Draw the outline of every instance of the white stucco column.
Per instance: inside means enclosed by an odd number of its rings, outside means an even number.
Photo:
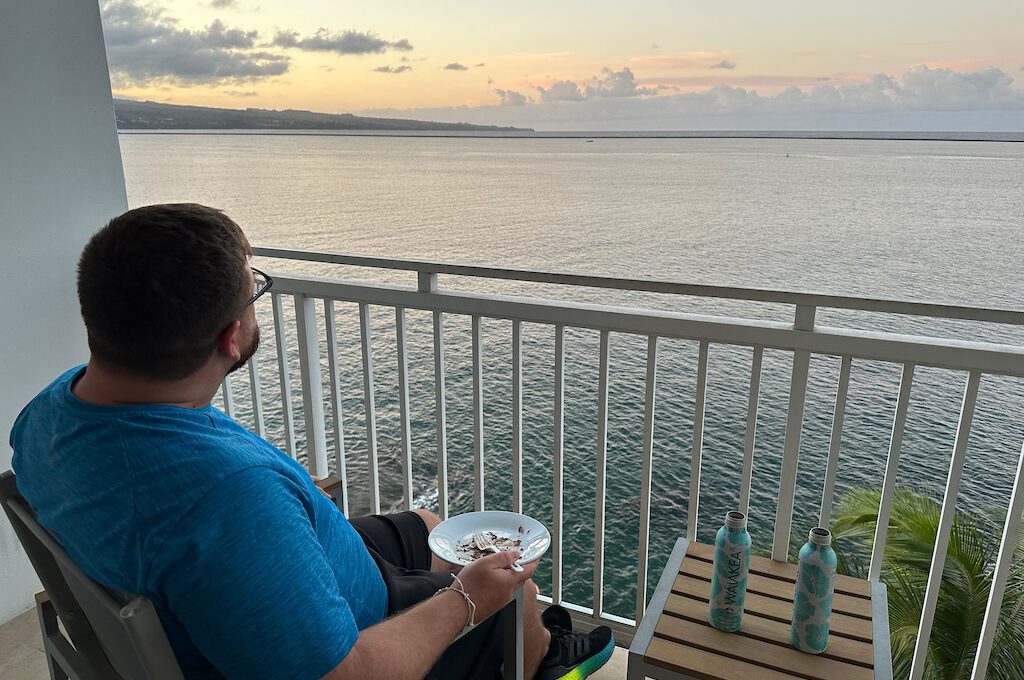
[[[87,349],[75,291],[75,266],[86,239],[109,219],[125,210],[127,203],[98,4],[95,0],[4,0],[0,5],[0,471],[10,468],[9,428],[25,403],[60,372],[87,359]],[[6,517],[0,512],[0,624],[30,607],[40,586]]]

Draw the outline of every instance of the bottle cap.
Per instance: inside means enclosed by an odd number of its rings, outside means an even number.
[[[745,514],[737,511],[731,511],[727,513],[725,522],[727,527],[733,529],[742,529],[746,527],[746,518]]]
[[[828,546],[831,544],[832,538],[831,532],[824,528],[818,527],[812,529],[809,533],[809,541],[814,544],[820,546]]]

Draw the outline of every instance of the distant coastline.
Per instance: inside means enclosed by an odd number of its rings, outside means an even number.
[[[462,123],[446,123],[416,120],[367,117],[350,114],[328,114],[301,110],[235,109],[168,104],[149,101],[113,99],[116,123],[119,130],[157,130],[166,132],[171,130],[204,131],[229,130],[296,132],[358,130],[362,131],[503,132],[528,133],[531,129]]]
[[[761,130],[619,131],[538,131],[528,128],[369,117],[346,114],[330,114],[296,110],[232,109],[167,104],[155,102],[114,99],[114,106],[118,130],[125,134],[299,135],[434,137],[514,138],[529,139],[794,139],[819,140],[1024,142],[1024,132],[890,131],[783,131]]]
[[[1024,143],[1024,133],[919,133],[897,132],[833,132],[749,131],[723,132],[688,131],[672,132],[574,132],[570,131],[548,132],[539,131],[517,132],[494,132],[478,130],[426,131],[402,130],[357,130],[245,129],[130,129],[118,129],[119,134],[130,135],[298,136],[388,137],[431,138],[524,139],[546,140],[555,139],[605,140],[626,139],[764,139],[795,140],[898,141],[943,141]]]
[[[1024,132],[910,132],[902,131],[880,132],[848,131],[604,131],[597,132],[577,131],[556,131],[464,129],[452,130],[376,130],[354,129],[341,130],[299,129],[155,129],[122,129],[118,132],[126,134],[294,136],[402,137],[431,138],[526,139],[591,139],[751,139],[881,141],[951,141],[1024,143]]]

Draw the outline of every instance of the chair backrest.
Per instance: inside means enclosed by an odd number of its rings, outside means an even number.
[[[18,491],[13,471],[5,471],[0,476],[0,501],[62,622],[82,662],[95,677],[125,680],[182,680],[183,676],[152,603],[145,598],[124,593],[109,591],[88,577],[70,558],[58,542],[38,521],[33,511]]]

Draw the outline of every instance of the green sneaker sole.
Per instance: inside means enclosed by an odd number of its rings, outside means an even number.
[[[587,659],[567,673],[556,678],[553,680],[583,680],[598,670],[605,665],[612,655],[615,645],[615,640],[613,635],[608,643],[601,651]]]

